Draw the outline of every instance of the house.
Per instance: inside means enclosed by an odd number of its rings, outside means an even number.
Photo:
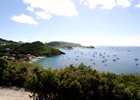
[[[25,62],[25,59],[23,58],[21,58],[17,61],[20,62]]]

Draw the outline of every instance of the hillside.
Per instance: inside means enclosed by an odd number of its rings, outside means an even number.
[[[17,44],[19,43],[9,40],[7,40],[0,38],[0,44]]]
[[[37,56],[48,56],[59,55],[63,52],[60,52],[59,50],[52,47],[46,44],[41,43],[43,42],[37,41],[36,42],[28,43],[23,44],[18,47],[15,48],[12,53],[17,54],[31,54]]]
[[[53,56],[57,55],[64,54],[64,53],[57,49],[53,48],[53,47],[43,43],[39,41],[34,42],[30,43],[19,43],[15,42],[2,39],[0,39],[0,57],[3,57],[8,59],[9,60],[18,61],[22,62],[29,61],[33,59],[37,56]]]
[[[81,47],[81,45],[77,43],[73,43],[60,41],[52,41],[54,42],[49,42],[48,45],[55,47],[67,48],[68,47]]]

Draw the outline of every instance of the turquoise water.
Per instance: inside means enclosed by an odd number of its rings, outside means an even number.
[[[106,71],[112,72],[117,74],[124,73],[140,73],[140,47],[96,47],[95,49],[81,48],[75,48],[71,50],[60,50],[66,53],[65,55],[56,56],[52,57],[44,58],[37,61],[36,62],[36,63],[41,65],[45,68],[51,67],[52,68],[63,68],[71,64],[75,65],[76,66],[80,64],[80,63],[84,63],[85,65],[90,66],[95,69],[99,71],[103,71],[108,72]]]

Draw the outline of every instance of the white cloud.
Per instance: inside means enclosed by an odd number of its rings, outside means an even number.
[[[115,0],[100,0],[100,4],[102,9],[111,9],[115,7],[116,5]]]
[[[116,0],[118,6],[122,6],[123,8],[131,6],[131,1],[133,0]]]
[[[44,12],[36,12],[36,15],[40,16],[38,17],[40,18],[49,20],[52,16],[51,14]]]
[[[24,14],[23,12],[22,14],[21,14],[18,16],[12,16],[11,19],[12,20],[16,22],[27,24],[31,24],[38,25],[38,24],[33,18],[29,16]]]
[[[119,6],[124,7],[122,8],[129,7],[131,5],[131,1],[133,0],[80,0],[80,2],[92,9],[97,8],[95,7],[100,7],[102,9],[108,9],[108,10],[112,9],[117,6]]]
[[[138,4],[134,7],[140,8],[140,4]]]
[[[44,19],[48,19],[53,15],[66,16],[70,17],[79,15],[78,14],[78,12],[75,7],[74,3],[70,0],[24,0],[22,1],[26,4],[28,4],[28,6],[34,9],[38,17],[39,15],[39,17]],[[40,10],[35,10],[35,9],[39,9]]]
[[[35,10],[31,7],[27,7],[27,10],[33,12]]]

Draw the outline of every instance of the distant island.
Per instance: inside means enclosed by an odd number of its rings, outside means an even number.
[[[93,46],[82,46],[81,44],[68,42],[60,41],[52,41],[54,42],[50,42],[47,44],[56,48],[70,49],[74,49],[72,48],[76,47],[89,48],[96,48]]]
[[[54,42],[50,42],[47,44],[56,48],[70,49],[72,49],[74,47],[82,47],[81,44],[75,43],[66,42],[60,41],[52,41]]]
[[[85,48],[89,48],[94,49],[96,47],[92,46],[82,46]]]

